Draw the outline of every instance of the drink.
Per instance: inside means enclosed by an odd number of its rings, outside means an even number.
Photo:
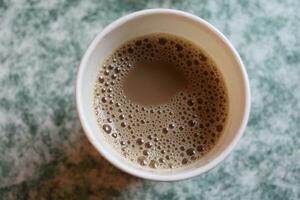
[[[95,85],[94,98],[94,108],[99,126],[103,129],[105,140],[125,159],[140,166],[157,170],[183,167],[195,162],[200,159],[214,147],[222,134],[226,121],[228,109],[228,100],[225,83],[213,60],[201,49],[187,40],[170,34],[156,33],[136,38],[118,47],[104,63]]]

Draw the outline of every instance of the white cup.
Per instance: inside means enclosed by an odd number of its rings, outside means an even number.
[[[162,181],[172,181],[185,179],[199,175],[211,169],[221,162],[232,150],[242,135],[247,123],[250,109],[250,92],[247,74],[244,66],[237,52],[229,41],[215,28],[207,22],[191,14],[180,11],[167,9],[151,9],[137,12],[130,14],[115,21],[105,28],[92,42],[85,53],[80,64],[77,77],[76,90],[76,96],[77,108],[82,125],[85,132],[90,141],[103,157],[115,166],[124,171],[135,176],[147,179]],[[108,144],[104,138],[103,130],[97,125],[96,118],[93,108],[93,89],[98,73],[101,68],[101,64],[118,46],[127,41],[136,37],[155,32],[171,33],[189,40],[203,48],[213,59],[224,77],[228,89],[229,107],[228,121],[224,129],[223,134],[213,149],[201,159],[183,168],[157,171],[143,168],[133,164],[123,158]]]

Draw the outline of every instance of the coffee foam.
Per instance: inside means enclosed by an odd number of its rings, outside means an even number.
[[[197,161],[213,148],[222,134],[226,121],[228,109],[228,100],[225,83],[213,60],[202,50],[187,40],[168,34],[158,33],[137,38],[126,43],[120,47],[105,61],[95,84],[94,97],[94,108],[99,126],[103,129],[105,138],[110,145],[126,159],[140,166],[155,169],[166,169],[183,167]],[[138,67],[136,64],[142,61],[161,61],[169,63],[187,80],[187,84],[173,95],[169,100],[161,104],[149,105],[143,105],[131,100],[124,91],[124,84],[131,71]]]

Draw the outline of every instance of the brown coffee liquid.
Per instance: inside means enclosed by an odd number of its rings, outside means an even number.
[[[159,170],[183,167],[200,159],[214,147],[222,134],[226,121],[228,109],[228,100],[225,83],[213,60],[200,48],[185,39],[170,34],[156,33],[143,36],[129,41],[116,49],[111,56],[106,59],[95,83],[94,100],[94,108],[99,126],[103,129],[105,138],[123,158],[140,166]]]

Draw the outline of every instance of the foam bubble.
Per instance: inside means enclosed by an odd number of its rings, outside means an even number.
[[[109,134],[109,132],[110,134],[112,129],[110,125],[106,124],[103,125],[103,130],[107,133]]]

